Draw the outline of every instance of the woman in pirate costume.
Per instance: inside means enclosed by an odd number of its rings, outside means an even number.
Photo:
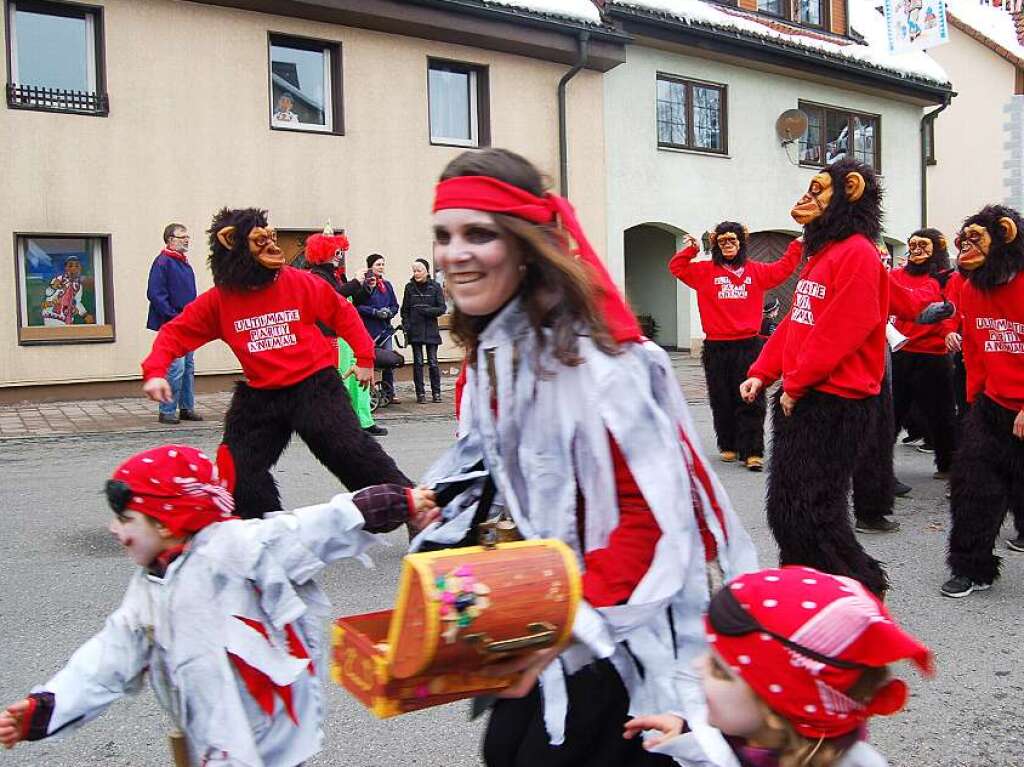
[[[646,710],[659,703],[682,713],[700,700],[699,681],[681,691],[668,685],[673,665],[684,667],[705,647],[700,618],[720,580],[756,567],[754,548],[702,453],[685,402],[664,351],[641,337],[638,325],[584,235],[567,200],[545,192],[539,173],[527,160],[501,149],[464,153],[448,165],[437,188],[434,207],[435,255],[454,303],[453,332],[467,350],[467,377],[461,400],[458,442],[429,471],[424,483],[440,488],[457,478],[468,487],[446,505],[442,519],[413,541],[413,549],[466,545],[495,528],[503,535],[560,539],[574,548],[583,572],[583,601],[574,628],[574,642],[521,663],[521,680],[493,709],[483,745],[487,767],[628,765],[657,764],[661,760],[619,734],[631,708]]]

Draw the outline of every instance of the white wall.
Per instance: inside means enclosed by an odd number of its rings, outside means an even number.
[[[937,164],[928,169],[928,223],[945,232],[951,242],[962,220],[989,203],[1000,203],[1006,200],[1009,191],[1005,185],[1007,171],[1003,162],[1011,158],[1005,143],[1011,140],[1004,127],[1011,117],[1003,109],[1013,98],[1015,86],[1015,67],[979,42],[950,25],[950,42],[928,51],[948,73],[957,95],[935,121],[935,150]]]
[[[624,231],[635,225],[658,221],[698,235],[724,218],[744,222],[751,231],[796,229],[789,215],[792,204],[803,193],[816,170],[792,164],[773,129],[777,116],[786,109],[796,108],[800,99],[881,115],[882,175],[886,190],[885,234],[902,240],[918,226],[920,213],[919,108],[907,103],[685,55],[636,45],[626,48],[627,62],[604,75],[605,142],[608,179],[608,266],[620,285],[624,278]],[[728,85],[728,157],[658,149],[656,121],[656,74],[660,72]],[[695,301],[690,301],[690,329],[679,325],[680,345],[685,346],[684,331],[693,338],[692,348],[698,348],[701,331]],[[795,144],[788,149],[795,163],[799,150]]]

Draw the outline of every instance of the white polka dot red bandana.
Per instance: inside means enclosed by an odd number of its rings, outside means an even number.
[[[855,730],[871,715],[896,713],[905,703],[908,689],[903,681],[892,679],[863,704],[846,694],[866,670],[909,658],[925,673],[931,673],[931,654],[927,647],[896,625],[883,604],[857,581],[807,568],[792,566],[746,574],[733,580],[713,598],[706,621],[707,637],[713,648],[770,708],[786,718],[800,734],[809,737],[837,737]]]
[[[126,483],[133,493],[126,507],[158,520],[178,536],[193,533],[208,525],[232,517],[234,512],[234,469],[230,454],[224,445],[219,449],[216,464],[199,449],[184,445],[165,445],[139,453],[122,463],[115,471],[111,479]]]

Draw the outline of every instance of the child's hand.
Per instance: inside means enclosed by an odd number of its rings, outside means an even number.
[[[30,699],[25,699],[9,706],[4,711],[0,712],[0,745],[7,749],[11,749],[18,742],[23,739],[24,718],[28,713],[31,707]]]
[[[423,486],[412,489],[415,510],[410,519],[410,524],[418,530],[422,530],[437,519],[441,515],[436,503],[435,491]]]
[[[662,714],[660,715],[650,715],[635,717],[625,723],[623,737],[627,739],[631,739],[641,732],[647,730],[655,730],[661,732],[661,736],[649,739],[644,742],[644,749],[652,749],[680,735],[686,720],[671,714]]]

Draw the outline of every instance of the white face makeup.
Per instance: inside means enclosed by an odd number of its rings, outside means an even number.
[[[763,712],[757,697],[751,688],[721,659],[712,651],[695,660],[694,665],[701,674],[708,707],[708,723],[728,735],[747,738],[758,732],[764,724]]]
[[[156,558],[167,546],[167,541],[160,533],[155,524],[144,515],[134,510],[125,510],[119,518],[115,517],[108,529],[125,549],[131,559],[137,564],[144,567],[152,563]]]
[[[496,312],[518,292],[523,278],[522,257],[515,242],[502,233],[491,215],[486,212],[468,209],[447,209],[434,214],[435,250],[435,263],[437,268],[445,272],[446,286],[456,306],[467,315],[484,316]]]

